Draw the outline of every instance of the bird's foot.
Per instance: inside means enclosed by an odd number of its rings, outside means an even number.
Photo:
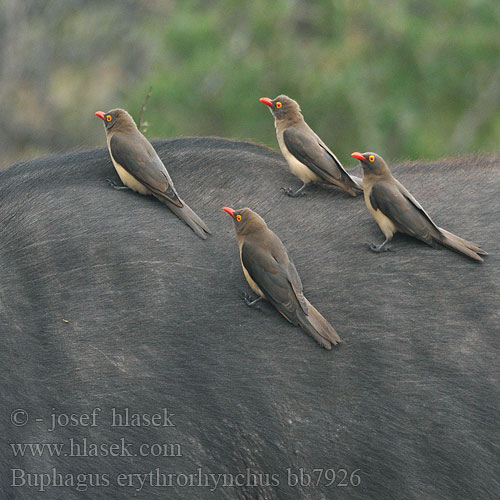
[[[369,249],[374,252],[377,253],[391,251],[391,248],[387,246],[386,245],[387,242],[383,242],[382,244],[378,245],[377,245],[373,243],[368,244]]]
[[[306,195],[306,193],[302,191],[303,187],[298,190],[294,191],[292,188],[288,188],[282,187],[281,189],[284,193],[286,195],[293,198]]]
[[[114,181],[110,179],[106,179],[106,180],[110,186],[114,189],[119,190],[129,190],[129,188],[127,186],[123,186],[117,185]]]
[[[251,299],[253,298],[246,292],[243,291],[239,293],[241,297],[244,301],[248,307],[255,308],[259,310],[260,310],[260,307],[256,304],[263,298],[259,296],[255,299]]]

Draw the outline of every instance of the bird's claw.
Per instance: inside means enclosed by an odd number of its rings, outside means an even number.
[[[305,196],[306,194],[305,192],[298,190],[300,191],[295,191],[291,188],[287,188],[283,187],[281,189],[284,193],[286,195],[293,198],[301,196]]]
[[[257,304],[257,303],[260,299],[260,297],[256,298],[258,299],[253,299],[247,292],[243,291],[239,293],[241,297],[244,301],[248,307],[254,308],[260,310],[260,308]]]
[[[106,180],[110,186],[114,189],[118,190],[122,190],[129,189],[128,187],[124,186],[117,185],[114,181],[110,179],[106,179]]]
[[[240,296],[248,306],[252,301],[252,299],[250,295],[246,292],[242,291],[241,293],[240,291]]]
[[[369,243],[368,246],[370,250],[376,253],[386,252],[391,251],[391,248],[387,246],[384,245],[386,244],[377,245],[373,243]]]

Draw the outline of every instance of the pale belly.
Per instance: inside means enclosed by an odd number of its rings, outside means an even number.
[[[305,165],[296,159],[287,149],[281,136],[278,140],[280,149],[284,157],[287,162],[291,172],[306,184],[313,182],[320,182],[323,180]]]
[[[246,279],[250,287],[256,294],[265,298],[264,294],[260,289],[253,279],[251,277],[244,266],[241,257],[241,247],[239,244],[240,248],[240,261],[243,272]]]
[[[381,230],[387,238],[391,238],[397,230],[397,229],[393,222],[378,209],[374,210],[370,202],[369,198],[371,189],[364,192],[365,204],[379,226]]]
[[[243,272],[246,279],[249,285],[254,292],[258,295],[264,297],[263,293],[258,286],[250,276],[244,266],[242,265]]]
[[[152,193],[143,185],[139,182],[132,176],[122,167],[113,160],[112,159],[115,169],[124,185],[137,192],[144,195],[148,195]]]
[[[113,165],[123,184],[133,190],[141,194],[147,195],[152,193],[143,185],[139,182],[122,167],[115,161],[111,152],[110,145],[111,136],[108,134],[107,141],[108,149]]]

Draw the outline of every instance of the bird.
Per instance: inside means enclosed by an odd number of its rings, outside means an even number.
[[[359,160],[362,166],[365,204],[386,237],[384,242],[379,245],[372,243],[368,246],[372,251],[377,253],[391,249],[386,245],[398,231],[414,237],[426,243],[431,246],[436,247],[437,243],[461,253],[478,262],[483,262],[481,255],[488,255],[479,245],[461,238],[446,230],[437,226],[421,205],[414,197],[391,173],[384,159],[376,153],[370,152],[363,153],[353,152],[351,156]]]
[[[300,326],[321,345],[326,349],[341,342],[340,337],[332,326],[304,296],[302,283],[295,267],[284,245],[276,234],[270,230],[262,217],[255,212],[248,208],[235,210],[229,207],[223,207],[224,211],[232,217],[239,248],[241,265],[245,277],[250,287],[258,296],[253,301],[249,294],[243,292],[243,299],[248,306],[253,307],[262,299],[266,299],[291,323],[296,326]]]
[[[107,145],[112,162],[124,186],[117,186],[113,181],[107,180],[115,189],[130,189],[144,195],[153,195],[164,204],[180,219],[184,222],[202,239],[206,239],[210,231],[206,225],[196,213],[179,197],[167,169],[151,144],[139,130],[133,119],[127,111],[118,108],[106,112],[96,110],[95,115],[103,120],[107,138]]]
[[[305,121],[298,103],[286,95],[280,95],[274,99],[263,97],[259,101],[269,106],[275,121],[276,135],[280,149],[292,173],[302,181],[300,188],[295,191],[291,188],[282,188],[285,194],[292,197],[296,197],[304,194],[303,189],[311,182],[325,183],[339,187],[351,195],[356,197],[357,191],[362,191],[362,179],[349,175],[335,155],[309,126]]]

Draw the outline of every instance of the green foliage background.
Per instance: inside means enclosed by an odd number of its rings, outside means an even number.
[[[337,1],[255,1],[242,3],[238,1],[198,2],[189,0],[177,3],[167,20],[160,19],[151,27],[161,41],[161,48],[148,73],[126,101],[130,109],[138,109],[150,83],[154,89],[146,111],[149,136],[208,135],[249,138],[276,147],[272,117],[258,98],[286,93],[300,102],[306,120],[329,145],[345,159],[352,150],[374,150],[388,157],[428,158],[453,155],[474,150],[500,151],[500,1],[463,0]]]
[[[93,115],[94,110],[126,107],[136,119],[150,84],[153,88],[144,118],[148,123],[148,138],[190,135],[214,135],[255,140],[277,149],[272,116],[257,98],[285,93],[298,100],[308,123],[346,163],[352,150],[374,150],[389,159],[453,156],[476,151],[500,152],[500,2],[496,0],[286,0],[245,2],[240,0],[109,0],[105,3],[95,0],[6,0],[0,16],[0,97],[7,119],[0,123],[0,160],[3,164],[22,157],[105,144],[102,128]]]

